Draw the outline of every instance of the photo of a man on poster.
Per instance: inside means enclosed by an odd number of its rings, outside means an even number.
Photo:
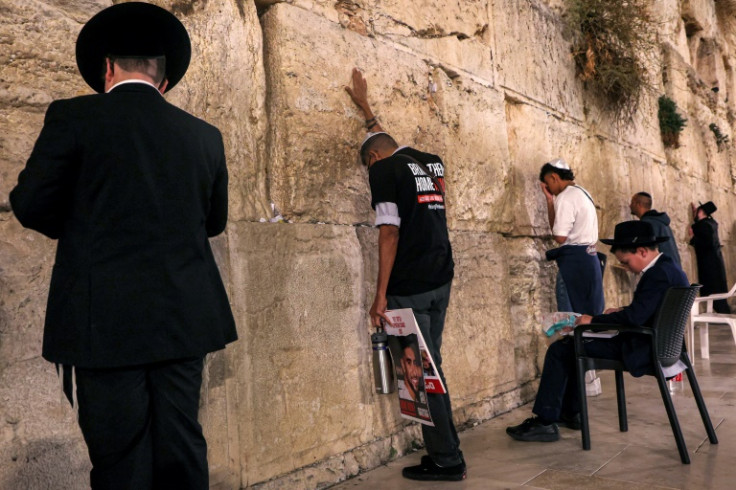
[[[389,336],[389,346],[392,356],[396,360],[395,364],[397,377],[398,393],[400,410],[403,417],[423,423],[432,425],[431,417],[429,412],[421,358],[419,340],[416,334],[406,334],[399,336]]]
[[[417,401],[420,397],[420,393],[424,393],[424,384],[422,374],[422,365],[417,347],[418,347],[417,336],[413,334],[399,339],[399,344],[401,347],[401,355],[400,362],[403,379],[399,384],[399,397],[408,400]]]

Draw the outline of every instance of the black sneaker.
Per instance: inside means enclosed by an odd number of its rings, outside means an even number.
[[[573,430],[581,430],[582,422],[580,413],[577,413],[573,415],[561,415],[559,422],[566,427]]]
[[[559,440],[559,431],[556,423],[547,424],[543,424],[538,417],[533,417],[527,419],[519,425],[507,427],[506,432],[509,436],[516,440],[528,442],[553,442]]]
[[[463,461],[460,464],[448,467],[441,467],[435,464],[429,456],[426,455],[421,458],[421,464],[403,468],[402,472],[402,476],[407,479],[427,481],[460,481],[466,478],[466,466]]]

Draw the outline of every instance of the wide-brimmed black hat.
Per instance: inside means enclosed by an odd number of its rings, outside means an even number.
[[[645,221],[633,220],[620,223],[616,225],[613,239],[600,239],[605,244],[620,247],[631,247],[648,246],[668,241],[668,237],[656,237],[652,225]]]
[[[699,205],[698,209],[702,209],[704,213],[709,216],[714,213],[717,209],[716,205],[711,201]]]
[[[151,4],[140,2],[129,2],[111,6],[99,12],[86,23],[79,34],[76,46],[76,57],[79,70],[87,84],[98,93],[104,92],[104,62],[106,56],[151,58],[161,56],[166,56],[166,76],[168,80],[167,91],[174,87],[184,75],[189,65],[191,54],[191,43],[185,27],[173,14],[162,8]]]

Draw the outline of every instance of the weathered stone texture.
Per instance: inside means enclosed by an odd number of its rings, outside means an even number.
[[[355,417],[354,413],[374,408],[370,403],[371,378],[367,371],[369,340],[363,319],[361,280],[362,267],[358,241],[353,227],[270,224],[242,224],[230,232],[232,252],[241,259],[233,275],[237,285],[231,296],[232,300],[247,305],[237,320],[242,333],[240,342],[247,345],[246,356],[238,370],[242,379],[239,416],[250,423],[241,425],[241,441],[247,466],[243,470],[244,481],[257,482],[345,451],[373,439],[370,417]]]
[[[553,286],[557,267],[544,259],[544,251],[553,245],[538,179],[540,165],[558,155],[571,163],[579,183],[593,194],[599,214],[600,236],[611,236],[616,223],[629,218],[628,199],[639,190],[651,192],[657,209],[669,212],[686,273],[696,281],[695,254],[688,244],[689,202],[715,200],[730,281],[736,280],[736,249],[732,247],[736,166],[732,144],[718,146],[709,125],[714,123],[733,140],[736,117],[736,28],[720,14],[713,0],[657,0],[659,52],[652,52],[651,78],[655,91],[645,95],[633,122],[618,126],[577,79],[562,18],[566,0],[154,0],[177,15],[191,32],[193,55],[189,72],[167,99],[222,129],[230,172],[230,222],[226,233],[211,242],[236,316],[240,340],[206,359],[200,418],[208,439],[212,488],[320,488],[353,476],[421,446],[420,428],[401,419],[394,398],[373,393],[368,319],[377,271],[376,240],[366,171],[355,156],[364,131],[362,116],[344,91],[353,65],[365,70],[374,112],[399,142],[441,155],[447,169],[448,214],[457,266],[444,344],[444,365],[459,427],[473,425],[533,399],[546,346],[539,324],[543,314],[556,309]],[[73,40],[89,15],[119,0],[0,1],[0,488],[87,488],[89,463],[72,411],[62,400],[53,367],[40,358],[43,318],[55,243],[20,227],[9,208],[8,195],[32,147],[50,100],[90,92],[76,72]],[[663,147],[659,134],[656,99],[661,93],[673,98],[688,121],[677,149]],[[610,257],[604,280],[607,306],[630,302],[635,279]],[[271,201],[291,223],[258,223],[272,217]]]
[[[266,84],[262,56],[262,34],[254,3],[243,0],[214,0],[204,1],[158,0],[158,4],[173,11],[186,26],[192,41],[192,64],[182,82],[168,97],[171,102],[217,126],[223,134],[230,173],[230,216],[232,220],[254,220],[273,217],[268,200],[265,149],[265,129],[267,124],[265,109]]]
[[[581,84],[576,80],[574,65],[571,61],[570,46],[563,38],[563,25],[560,18],[549,5],[540,0],[510,0],[502,2],[492,2],[492,20],[494,25],[495,59],[499,76],[499,83],[512,92],[526,99],[530,99],[566,116],[580,120],[584,118],[582,102],[580,95]]]

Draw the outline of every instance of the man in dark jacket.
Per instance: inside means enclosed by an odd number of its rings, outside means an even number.
[[[666,241],[667,237],[656,237],[650,224],[643,221],[628,221],[616,225],[614,239],[602,239],[601,241],[612,246],[611,250],[622,265],[634,274],[641,274],[631,304],[621,308],[610,308],[600,315],[582,315],[577,319],[578,324],[595,323],[652,326],[657,312],[667,290],[671,287],[685,287],[689,285],[687,278],[679,266],[668,256],[659,252],[657,245]],[[536,417],[529,418],[519,425],[506,428],[508,436],[520,441],[550,442],[559,440],[558,422],[564,423],[567,427],[580,430],[580,402],[576,377],[576,360],[573,338],[566,337],[553,343],[547,351],[537,396],[532,410]],[[641,334],[623,333],[608,339],[591,338],[585,345],[587,353],[594,357],[622,360],[633,376],[643,376],[650,368],[649,337]]]
[[[84,79],[98,94],[56,101],[48,107],[43,129],[9,199],[20,223],[59,242],[50,286],[43,343],[43,358],[64,367],[65,391],[70,401],[77,399],[80,424],[93,466],[90,479],[92,489],[208,489],[207,445],[197,419],[204,356],[237,339],[229,302],[207,238],[223,232],[227,221],[227,174],[222,136],[216,128],[167,103],[162,95],[183,77],[190,60],[190,41],[184,26],[167,10],[148,4],[135,2],[115,5],[98,13],[82,28],[77,41],[77,64]]]
[[[652,209],[653,201],[652,197],[649,193],[643,192],[637,192],[632,198],[630,204],[630,209],[632,214],[641,220],[649,222],[653,227],[655,236],[668,238],[668,240],[660,244],[659,249],[661,252],[671,257],[677,265],[681,267],[681,262],[675,239],[671,229],[669,225],[671,221],[666,212],[659,212]]]
[[[690,243],[695,249],[698,273],[698,281],[702,285],[701,296],[727,292],[729,289],[718,231],[718,223],[713,219],[712,215],[717,209],[713,201],[709,201],[696,207],[691,204],[694,221],[689,229]],[[712,302],[714,310],[719,313],[730,314],[730,307],[725,299]]]

